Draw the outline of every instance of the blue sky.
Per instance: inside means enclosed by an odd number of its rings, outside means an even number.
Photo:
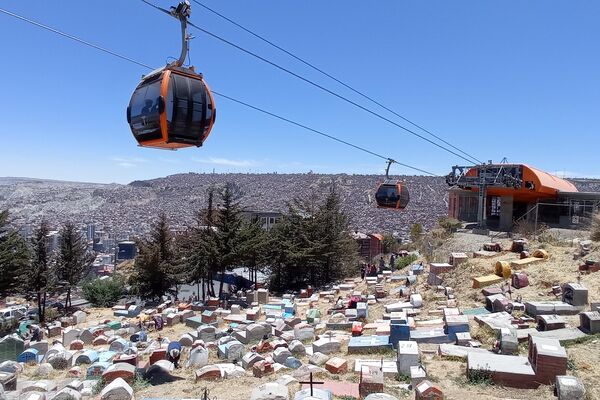
[[[600,50],[600,3],[592,1],[381,1],[227,1],[203,0],[206,4],[265,36],[370,95],[482,160],[524,162],[562,175],[600,177],[598,159],[600,100]],[[217,123],[204,147],[170,152],[137,147],[125,119],[125,109],[144,69],[0,14],[0,72],[2,79],[0,146],[0,176],[22,176],[85,181],[123,183],[181,172],[266,172],[381,173],[386,165],[381,160],[217,98]],[[215,90],[270,110],[411,165],[442,174],[464,161],[194,30],[190,59]],[[136,0],[33,1],[5,0],[0,6],[157,67],[165,64],[166,57],[179,55],[179,24]],[[363,103],[357,96],[195,5],[191,21]],[[403,167],[394,167],[393,173],[413,173]],[[176,1],[155,0],[166,8]]]

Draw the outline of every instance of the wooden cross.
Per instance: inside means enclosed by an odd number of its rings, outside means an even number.
[[[313,394],[313,385],[325,384],[323,383],[325,382],[317,382],[313,381],[313,374],[311,371],[310,376],[310,378],[308,382],[298,382],[301,384],[309,384],[310,386],[310,395],[312,398]]]
[[[334,336],[333,332],[331,331],[328,332],[324,335],[329,337],[329,341],[331,341]]]
[[[203,390],[204,390],[201,400],[217,400],[217,398],[216,397],[212,399],[209,398],[210,392],[207,388],[206,386]]]

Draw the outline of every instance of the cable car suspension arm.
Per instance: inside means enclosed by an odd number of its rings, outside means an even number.
[[[174,61],[171,65],[177,67],[182,67],[189,52],[189,42],[192,37],[187,31],[188,20],[191,14],[191,6],[189,0],[181,1],[176,7],[172,7],[168,10],[153,4],[146,0],[140,0],[156,9],[161,11],[179,20],[181,24],[182,40],[182,47],[180,56],[178,60]]]

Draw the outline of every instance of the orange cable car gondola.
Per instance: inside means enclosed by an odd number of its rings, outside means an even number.
[[[402,182],[389,179],[389,169],[394,160],[388,158],[388,164],[386,170],[386,180],[378,186],[375,195],[375,199],[378,207],[392,209],[404,209],[408,205],[410,197],[408,189]]]
[[[178,60],[154,71],[143,77],[141,82],[136,88],[132,95],[127,111],[127,119],[134,137],[140,146],[175,150],[181,148],[194,146],[200,147],[209,135],[215,121],[216,115],[215,103],[210,89],[204,80],[202,74],[196,73],[193,67],[182,67],[188,53],[190,37],[187,33],[187,20],[191,12],[190,4],[187,0],[180,3],[176,8],[172,7],[170,12],[162,10],[180,20],[182,31],[182,51]]]

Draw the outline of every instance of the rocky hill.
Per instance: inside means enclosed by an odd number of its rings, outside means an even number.
[[[271,211],[285,211],[290,200],[311,195],[324,196],[333,182],[341,194],[344,208],[350,216],[353,229],[369,232],[395,232],[406,235],[411,224],[418,222],[428,227],[433,225],[439,216],[447,212],[447,186],[442,178],[411,176],[397,177],[406,183],[410,190],[411,202],[406,210],[398,211],[378,209],[375,205],[373,197],[376,186],[381,180],[380,176],[368,175],[274,174],[204,174],[188,173],[144,181],[135,181],[127,185],[66,182],[20,178],[0,178],[0,209],[10,209],[15,225],[34,224],[44,217],[55,225],[68,220],[79,222],[102,222],[115,233],[144,233],[151,219],[162,211],[166,213],[174,225],[184,225],[192,220],[194,213],[205,205],[206,193],[210,186],[233,182],[239,187],[243,195],[241,201],[243,207],[250,210]]]
[[[344,208],[350,217],[352,228],[366,232],[396,232],[402,236],[407,236],[410,225],[417,222],[431,228],[439,217],[447,214],[447,186],[443,178],[416,176],[397,176],[410,188],[411,202],[405,211],[379,209],[374,205],[373,194],[382,177],[374,175],[270,174],[208,174],[186,173],[150,180],[133,182],[128,185],[67,182],[19,178],[0,178],[0,209],[10,209],[15,225],[34,224],[44,217],[56,226],[69,219],[79,223],[103,222],[106,229],[118,235],[137,235],[146,232],[152,219],[161,212],[165,212],[175,226],[188,224],[197,210],[204,207],[207,189],[212,185],[221,185],[231,181],[239,187],[243,195],[241,202],[245,209],[264,211],[285,211],[289,201],[296,197],[306,197],[312,194],[324,196],[333,182],[341,194]],[[597,181],[573,180],[581,191],[595,190]]]

